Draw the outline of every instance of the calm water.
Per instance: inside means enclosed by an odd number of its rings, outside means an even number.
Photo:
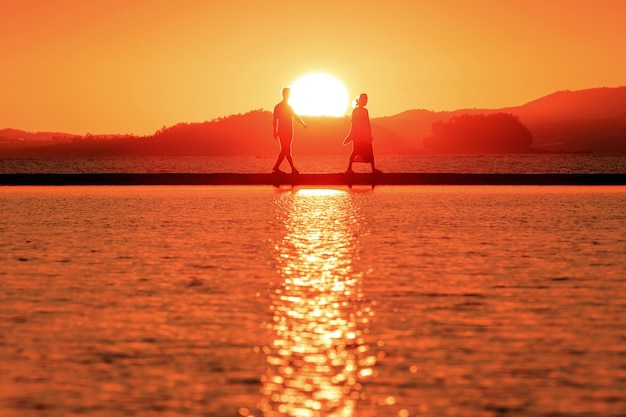
[[[8,416],[440,416],[626,416],[626,187],[387,187],[325,190],[257,187],[0,187],[0,416]]]
[[[378,155],[376,161],[379,168],[386,172],[466,173],[626,173],[626,154],[530,154],[526,155]],[[172,172],[191,173],[211,173],[215,172],[248,173],[270,172],[275,160],[275,155],[255,158],[247,157],[153,157],[37,159],[0,159],[0,173],[145,173],[168,173]],[[294,149],[294,156],[297,168],[304,173],[327,173],[344,172],[346,168],[350,149],[346,148],[348,154],[335,156],[300,156]],[[370,168],[369,164],[355,164],[354,169],[358,172],[369,172]],[[283,169],[288,170],[288,164],[284,162]]]

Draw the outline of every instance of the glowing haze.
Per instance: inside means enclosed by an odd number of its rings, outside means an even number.
[[[413,108],[448,110],[469,107],[495,108],[522,104],[554,91],[626,85],[626,32],[623,27],[626,2],[617,0],[474,0],[470,1],[398,0],[378,2],[318,0],[301,4],[283,0],[210,2],[202,0],[123,0],[91,1],[75,0],[25,0],[0,2],[0,126],[35,131],[150,134],[164,125],[207,120],[260,108],[271,109],[280,99],[281,88],[308,73],[329,73],[343,82],[351,99],[361,92],[368,92],[371,117],[391,115]]]

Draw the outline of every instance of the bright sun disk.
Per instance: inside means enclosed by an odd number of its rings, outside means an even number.
[[[342,82],[336,78],[330,75],[322,73],[310,73],[299,78],[291,85],[291,94],[289,102],[293,107],[297,114],[307,116],[334,116],[339,117],[345,114],[349,102],[348,93]]]

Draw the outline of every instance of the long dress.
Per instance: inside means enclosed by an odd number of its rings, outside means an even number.
[[[346,144],[351,141],[353,142],[353,149],[352,156],[354,161],[360,161],[370,163],[374,160],[372,143],[373,139],[372,136],[368,110],[364,107],[357,106],[353,110],[351,120],[351,128],[343,143]]]

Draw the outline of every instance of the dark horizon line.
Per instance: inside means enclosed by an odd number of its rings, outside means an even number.
[[[277,174],[267,173],[98,173],[64,174],[0,174],[0,186],[51,186],[152,185],[260,185],[278,186],[282,185],[301,186],[406,185],[505,185],[518,186],[522,185],[573,186],[626,185],[626,174],[479,174],[457,173],[400,173],[375,174],[363,173],[352,174],[340,173],[290,174],[284,173]]]

